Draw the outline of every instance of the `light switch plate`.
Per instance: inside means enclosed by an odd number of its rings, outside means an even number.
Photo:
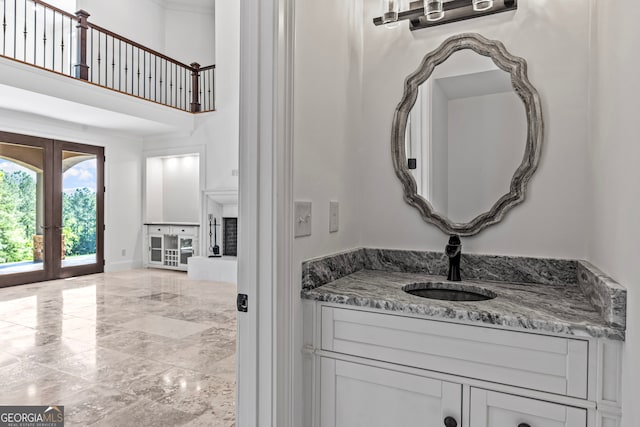
[[[312,202],[295,201],[295,212],[294,216],[295,226],[295,237],[299,237],[310,236],[312,233]]]
[[[339,228],[339,201],[330,201],[329,225],[329,232],[332,233],[338,232]]]

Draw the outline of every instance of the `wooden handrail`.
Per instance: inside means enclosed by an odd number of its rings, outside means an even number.
[[[88,22],[88,27],[105,34],[113,38],[131,45],[141,50],[149,53],[162,59],[184,68],[188,69],[193,71],[193,68],[189,65],[169,57],[161,53],[125,37],[117,34],[111,31],[90,22]]]
[[[34,4],[38,4],[48,9],[50,9],[67,17],[75,19],[77,16],[73,14],[56,7],[45,2],[40,0],[32,0]]]
[[[59,73],[140,98],[189,112],[213,111],[215,107],[215,64],[201,67],[195,62],[187,64],[88,21],[90,14],[82,9],[73,14],[40,0],[0,0],[0,34],[4,34],[0,47],[0,55],[38,67]],[[27,26],[27,20],[33,23],[33,28]],[[12,34],[13,40],[8,38]]]

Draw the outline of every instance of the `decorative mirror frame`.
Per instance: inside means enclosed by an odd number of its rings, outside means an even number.
[[[537,168],[540,158],[544,135],[544,129],[541,105],[538,93],[529,81],[527,74],[527,64],[524,59],[510,54],[501,42],[487,39],[479,34],[467,33],[449,37],[440,47],[426,55],[417,71],[407,77],[403,96],[395,111],[392,126],[392,154],[395,172],[403,184],[405,201],[419,211],[425,221],[433,224],[446,233],[467,236],[475,235],[488,226],[498,223],[510,209],[524,201],[528,182]],[[514,174],[510,184],[510,191],[499,199],[490,210],[477,216],[468,223],[453,223],[449,218],[436,212],[430,202],[417,193],[417,183],[407,167],[405,148],[406,127],[409,115],[417,99],[419,86],[430,77],[436,66],[445,62],[455,51],[470,49],[481,55],[491,58],[497,67],[510,74],[513,88],[524,103],[528,124],[525,154],[522,162]]]

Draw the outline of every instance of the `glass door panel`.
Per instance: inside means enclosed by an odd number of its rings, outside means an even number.
[[[0,131],[0,287],[102,272],[104,268],[104,148]]]
[[[0,275],[7,275],[43,271],[45,267],[45,201],[44,186],[45,179],[44,148],[40,147],[2,142],[0,140]]]
[[[97,264],[97,199],[98,177],[97,156],[93,154],[62,150],[62,231],[61,240],[62,244],[61,263],[62,268],[85,265]]]
[[[185,267],[188,263],[188,258],[192,257],[194,253],[193,242],[193,238],[189,237],[180,237],[180,264]]]
[[[60,243],[61,251],[53,254],[53,260],[57,276],[62,278],[104,272],[104,252],[103,248],[104,232],[104,148],[60,141],[55,141],[54,188],[54,217],[53,221],[56,226],[55,238]]]

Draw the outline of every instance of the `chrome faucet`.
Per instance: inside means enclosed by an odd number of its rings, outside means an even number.
[[[447,280],[452,281],[461,281],[460,268],[461,253],[462,247],[461,241],[459,235],[451,235],[448,244],[446,245],[445,252],[449,260],[449,267]]]

